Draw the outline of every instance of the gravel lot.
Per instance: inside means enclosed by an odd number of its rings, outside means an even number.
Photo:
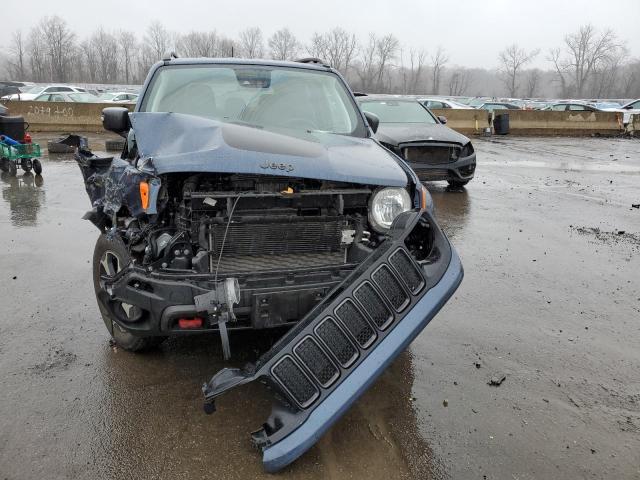
[[[439,221],[460,253],[467,274],[457,294],[412,345],[332,430],[307,454],[278,476],[285,478],[446,478],[457,479],[640,478],[640,209],[631,206],[640,203],[640,141],[627,139],[508,138],[476,139],[479,163],[476,178],[462,191],[448,191],[443,184],[430,184]],[[200,385],[223,364],[217,337],[184,338],[167,342],[156,352],[135,356],[110,345],[93,296],[90,261],[98,231],[81,217],[89,207],[79,169],[68,155],[45,159],[42,179],[24,175],[0,180],[0,290],[0,479],[79,478],[251,478],[263,476],[259,454],[251,447],[249,435],[269,414],[269,397],[259,385],[248,385],[221,398],[215,415],[202,414]],[[231,338],[237,365],[252,359],[274,339],[244,333]],[[96,146],[109,137],[97,135],[90,138]],[[34,139],[46,145],[45,135]]]

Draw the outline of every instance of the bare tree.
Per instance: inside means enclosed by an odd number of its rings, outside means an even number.
[[[133,73],[133,62],[134,52],[136,52],[138,47],[135,35],[129,31],[120,31],[118,38],[120,49],[121,62],[123,78],[125,84],[131,84]]]
[[[347,75],[358,49],[356,36],[341,28],[337,27],[323,34],[318,33],[314,33],[309,46],[307,50],[311,56],[323,59],[344,75]]]
[[[47,80],[48,72],[50,72],[49,65],[45,49],[45,40],[42,31],[38,28],[33,28],[30,32],[29,36],[28,47],[30,69],[32,73],[32,80],[38,82],[43,82]]]
[[[560,55],[560,49],[553,50],[551,58],[559,75],[563,78],[564,86],[568,83],[566,76],[572,81],[574,95],[580,98],[584,95],[587,85],[593,74],[615,55],[621,47],[614,32],[609,29],[599,33],[593,25],[588,24],[580,27],[578,32],[566,35],[564,39],[565,47],[564,56]]]
[[[177,48],[181,55],[188,57],[201,57],[208,58],[220,56],[220,44],[221,40],[215,31],[207,32],[197,32],[193,31],[178,38],[177,43]]]
[[[173,47],[173,40],[172,35],[164,26],[161,22],[153,21],[147,28],[143,40],[143,45],[145,60],[148,65],[162,59],[163,55]]]
[[[25,56],[26,54],[26,47],[22,32],[19,30],[12,33],[10,49],[9,49],[11,57],[9,61],[9,67],[12,76],[22,80],[27,78],[27,68]]]
[[[528,63],[532,61],[539,52],[539,50],[535,50],[527,52],[516,44],[512,44],[499,53],[500,68],[500,72],[510,97],[516,97],[518,89],[518,78],[520,70]]]
[[[119,80],[118,63],[119,57],[118,46],[118,42],[115,36],[107,32],[101,27],[91,35],[90,41],[92,49],[95,53],[100,82],[103,83],[114,83]]]
[[[98,83],[99,79],[97,75],[98,71],[98,64],[99,62],[97,53],[95,49],[95,44],[89,39],[84,39],[79,46],[79,51],[81,54],[82,63],[83,79],[91,83]]]
[[[442,72],[445,66],[449,60],[449,58],[445,50],[442,46],[438,46],[435,54],[431,56],[432,80],[432,93],[437,95],[440,90],[440,85]]]
[[[66,21],[56,15],[49,17],[44,17],[35,28],[41,30],[44,49],[49,69],[49,81],[65,82],[69,79],[70,67],[73,58],[75,54],[75,35],[68,27]]]
[[[378,39],[374,33],[370,33],[368,43],[361,48],[361,58],[358,63],[356,70],[360,81],[360,88],[364,91],[370,91],[373,85],[375,71],[376,47]]]
[[[619,76],[623,66],[629,55],[629,51],[625,46],[621,46],[607,58],[601,64],[593,73],[592,84],[590,90],[590,95],[596,98],[603,98],[616,96],[617,84],[619,84]],[[622,95],[622,91],[618,91],[617,93]]]
[[[535,68],[528,71],[526,77],[527,84],[526,85],[526,96],[529,98],[534,98],[537,96],[541,75],[540,69]]]
[[[268,44],[270,49],[271,57],[276,60],[290,60],[294,58],[299,50],[300,46],[298,41],[291,31],[287,28],[284,28],[274,33],[269,39]]]
[[[239,39],[239,46],[241,50],[241,55],[246,58],[262,58],[264,55],[264,45],[262,32],[259,27],[251,27],[240,32]]]
[[[390,62],[394,60],[396,57],[399,46],[399,40],[392,34],[387,34],[387,35],[377,40],[375,50],[377,58],[376,88],[381,92],[385,87],[385,81],[384,77]]]
[[[410,52],[410,67],[411,71],[410,80],[410,93],[418,93],[418,86],[420,82],[423,72],[427,54],[425,50],[421,49],[417,50],[411,49]]]
[[[459,68],[454,71],[450,74],[448,85],[449,95],[454,96],[460,96],[465,95],[467,90],[470,79],[470,73],[467,69]]]
[[[560,96],[565,97],[569,96],[569,90],[566,78],[567,68],[561,60],[561,52],[560,48],[550,49],[548,58],[546,59],[553,64],[555,73],[557,79],[560,84]]]

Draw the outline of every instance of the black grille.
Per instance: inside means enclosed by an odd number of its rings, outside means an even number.
[[[399,250],[392,254],[389,260],[398,273],[401,279],[413,294],[419,293],[424,284],[424,280],[414,263],[409,257],[407,253],[403,250]]]
[[[317,381],[325,388],[332,384],[339,375],[339,371],[334,364],[311,337],[307,337],[293,349],[295,353],[302,362],[310,371]]]
[[[383,300],[375,290],[373,286],[370,283],[366,282],[354,291],[354,296],[362,306],[364,311],[368,314],[378,328],[382,330],[386,329],[391,323],[393,320],[393,315],[392,313],[385,304]]]
[[[274,376],[286,389],[294,398],[300,406],[305,407],[312,403],[319,395],[317,388],[294,361],[291,357],[286,356],[271,369]]]
[[[408,303],[409,299],[398,280],[395,277],[387,266],[383,264],[372,276],[375,283],[396,310],[401,311]]]
[[[229,225],[224,248],[224,255],[269,255],[328,252],[335,252],[341,250],[342,231],[345,227],[343,219],[336,217],[326,217],[322,219],[311,217],[296,217],[289,221],[265,222],[233,222]],[[216,224],[210,226],[210,237],[211,249],[216,256],[220,250],[226,229],[226,224]]]
[[[355,361],[358,356],[358,352],[356,348],[343,331],[338,326],[333,319],[327,318],[315,328],[315,332],[329,350],[343,367],[348,367]]]
[[[243,272],[259,270],[288,270],[302,268],[308,268],[331,265],[343,265],[345,254],[340,251],[336,252],[304,253],[284,255],[256,255],[234,256],[226,256],[226,246],[221,259],[220,258],[219,272]],[[212,255],[213,270],[216,266],[218,261],[218,255]]]
[[[419,146],[409,146],[402,148],[403,155],[408,162],[431,165],[436,165],[448,163],[456,161],[460,155],[461,147],[454,145],[423,145]]]
[[[347,300],[335,310],[336,315],[342,322],[353,336],[359,345],[364,348],[368,347],[376,338],[376,334],[374,330],[363,315],[357,308],[355,304],[350,300]]]

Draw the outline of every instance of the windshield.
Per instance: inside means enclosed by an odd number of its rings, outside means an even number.
[[[41,92],[43,89],[43,87],[41,86],[33,86],[29,87],[21,87],[20,89],[22,93],[28,93],[32,94]]]
[[[362,110],[375,114],[379,119],[381,123],[424,123],[437,124],[435,118],[420,104],[416,101],[401,101],[391,100],[367,101],[361,102]]]
[[[296,68],[248,65],[202,65],[186,66],[176,65],[161,68],[157,71],[141,104],[140,111],[151,112],[172,112],[194,115],[226,122],[240,123],[271,130],[322,132],[359,136],[366,136],[364,125],[347,90],[340,78],[333,73]]]

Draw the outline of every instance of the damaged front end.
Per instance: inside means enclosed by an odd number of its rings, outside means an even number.
[[[116,158],[101,158],[89,151],[83,138],[70,136],[69,142],[78,148],[77,158],[93,208],[86,216],[108,237],[117,239],[128,260],[119,263],[111,275],[95,274],[98,302],[116,326],[136,337],[165,337],[173,334],[215,332],[221,337],[225,359],[230,357],[227,329],[291,327],[277,343],[254,364],[241,369],[223,369],[203,386],[206,413],[215,411],[215,399],[232,388],[256,380],[266,384],[275,396],[271,415],[252,438],[263,451],[265,470],[275,471],[292,462],[313,445],[422,330],[457,289],[464,275],[460,260],[428,209],[427,193],[408,168],[371,140],[318,133],[301,139],[186,115],[167,113],[131,113],[132,128],[123,154]],[[376,227],[370,216],[377,193],[401,190],[409,205],[383,228]]]
[[[428,212],[416,210],[402,214],[397,218],[387,239],[336,288],[253,365],[242,369],[222,369],[204,387],[205,411],[213,413],[215,399],[233,387],[256,380],[265,383],[274,393],[274,406],[270,416],[260,429],[252,434],[253,441],[262,450],[265,469],[273,473],[289,464],[312,446],[422,330],[452,295],[462,280],[463,272],[459,258]]]

